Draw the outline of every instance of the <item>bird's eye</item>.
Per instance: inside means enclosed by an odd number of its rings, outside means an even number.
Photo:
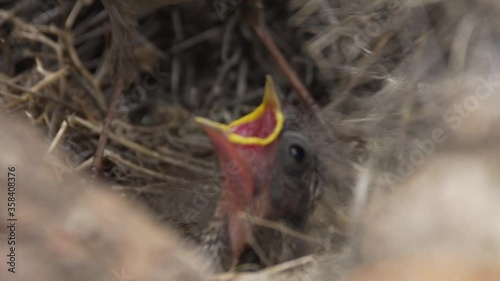
[[[314,151],[310,145],[309,139],[301,132],[290,130],[286,130],[281,137],[280,148],[278,160],[282,165],[285,172],[291,175],[298,176],[308,171],[312,165],[315,165],[315,155]]]
[[[305,159],[306,155],[304,148],[299,145],[295,144],[291,144],[289,148],[289,152],[290,154],[295,160],[296,161],[300,163],[301,162]]]

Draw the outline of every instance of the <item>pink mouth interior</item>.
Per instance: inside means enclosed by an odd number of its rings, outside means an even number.
[[[260,117],[256,120],[243,124],[231,127],[231,132],[232,132],[245,137],[254,137],[265,138],[272,134],[276,126],[277,121],[276,118],[275,110],[271,108],[266,108]]]

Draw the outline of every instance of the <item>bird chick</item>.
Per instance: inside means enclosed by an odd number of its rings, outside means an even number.
[[[221,270],[228,270],[241,262],[250,262],[266,266],[276,264],[300,256],[303,251],[302,240],[279,230],[281,226],[296,231],[303,231],[310,214],[314,209],[320,190],[318,186],[318,162],[315,151],[310,141],[291,117],[284,117],[272,78],[267,77],[264,100],[261,105],[249,114],[227,125],[220,124],[203,118],[196,119],[209,136],[215,148],[224,179],[220,200],[212,221],[203,235],[204,248]]]

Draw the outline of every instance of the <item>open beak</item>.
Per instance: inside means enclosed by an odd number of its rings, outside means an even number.
[[[278,95],[272,78],[268,75],[266,79],[265,91],[263,100],[260,106],[250,113],[232,122],[228,125],[221,124],[201,117],[196,117],[195,120],[205,131],[210,138],[214,146],[218,156],[221,168],[224,174],[226,183],[226,189],[231,188],[228,192],[234,195],[231,199],[237,203],[247,204],[252,198],[255,188],[252,177],[251,166],[255,163],[249,163],[248,154],[249,149],[265,151],[265,149],[276,141],[284,125],[284,119]]]
[[[229,233],[234,256],[239,256],[245,243],[245,232],[242,224],[239,220],[238,213],[245,210],[251,206],[256,189],[256,180],[254,176],[259,173],[264,172],[263,167],[271,162],[271,149],[282,131],[284,123],[284,117],[274,83],[271,77],[267,75],[263,101],[254,111],[226,125],[196,116],[195,121],[203,128],[212,141],[219,159],[219,163],[224,177],[224,184],[221,194],[221,200],[218,211],[218,216],[227,216],[229,225]]]
[[[250,113],[232,122],[228,125],[221,124],[201,117],[196,117],[195,120],[207,133],[210,137],[216,132],[225,136],[228,142],[233,144],[266,146],[276,140],[283,127],[284,119],[279,100],[274,84],[273,80],[269,74],[266,78],[265,92],[263,100],[260,106]]]

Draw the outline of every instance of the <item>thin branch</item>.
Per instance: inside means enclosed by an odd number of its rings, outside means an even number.
[[[137,143],[131,141],[123,137],[113,133],[109,133],[109,138],[114,141],[128,148],[146,156],[156,159],[160,161],[168,164],[173,165],[204,175],[209,176],[211,172],[204,168],[199,168],[191,164],[181,160],[177,157],[170,157],[151,150]],[[75,116],[69,116],[68,119],[69,124],[73,125],[77,124],[86,128],[96,133],[98,133],[102,130],[97,126],[79,117]]]
[[[262,270],[255,272],[242,273],[240,272],[232,272],[209,276],[208,275],[208,280],[219,281],[228,281],[232,280],[234,281],[238,280],[243,281],[272,280],[313,280],[312,277],[317,266],[317,262],[313,256],[310,255],[279,264],[274,266],[268,267]]]
[[[315,239],[303,233],[294,230],[281,223],[276,222],[265,219],[250,215],[246,213],[240,213],[239,215],[240,219],[250,222],[252,224],[257,225],[271,229],[274,229],[278,231],[291,237],[297,238],[307,242],[321,246],[326,246],[322,242]]]
[[[336,139],[333,133],[320,113],[320,109],[318,105],[312,97],[310,93],[286,58],[275,43],[272,37],[268,31],[263,20],[262,11],[263,6],[261,0],[251,0],[246,15],[246,20],[262,43],[268,50],[278,66],[285,76],[299,97],[310,110],[314,118],[316,119],[330,141]]]
[[[119,79],[114,89],[111,99],[110,105],[106,115],[98,143],[94,158],[94,176],[100,175],[102,171],[102,164],[104,151],[108,140],[108,137],[111,127],[112,120],[114,119],[124,87],[124,83],[123,79]]]
[[[60,104],[74,111],[74,112],[81,113],[82,111],[81,109],[60,99],[60,98],[50,95],[45,95],[39,92],[32,91],[32,90],[22,86],[13,83],[9,81],[4,81],[0,80],[0,85],[3,84],[9,87],[11,87],[20,91],[29,93],[36,96],[40,98],[48,99]],[[16,97],[14,98],[16,99],[24,101],[25,98],[23,96],[19,96],[11,94],[8,94],[12,97]]]
[[[68,127],[67,121],[63,121],[58,132],[51,143],[48,149],[47,154],[50,154],[57,146],[61,141]]]
[[[290,83],[299,97],[306,105],[312,109],[317,109],[318,107],[308,90],[302,82],[293,68],[275,43],[272,37],[268,31],[263,20],[262,13],[262,4],[258,1],[252,1],[253,5],[250,8],[247,21],[259,39],[268,50],[278,66]]]
[[[122,157],[117,153],[113,152],[110,150],[106,149],[103,156],[119,165],[122,165],[130,169],[135,170],[143,174],[162,180],[177,184],[182,184],[188,186],[192,184],[192,183],[182,179],[153,171],[144,167],[142,167]]]
[[[13,108],[19,104],[19,103],[24,102],[28,99],[30,94],[39,92],[43,89],[55,82],[59,80],[60,78],[65,76],[68,74],[68,70],[65,68],[58,70],[54,72],[50,72],[40,81],[30,88],[28,92],[23,94],[20,99],[16,100],[14,100],[5,105],[6,108]]]
[[[99,82],[85,67],[81,61],[74,47],[74,39],[72,35],[68,34],[65,38],[66,46],[70,58],[73,65],[76,69],[90,84],[95,95],[94,99],[95,98],[99,107],[102,111],[106,111],[106,101]]]

